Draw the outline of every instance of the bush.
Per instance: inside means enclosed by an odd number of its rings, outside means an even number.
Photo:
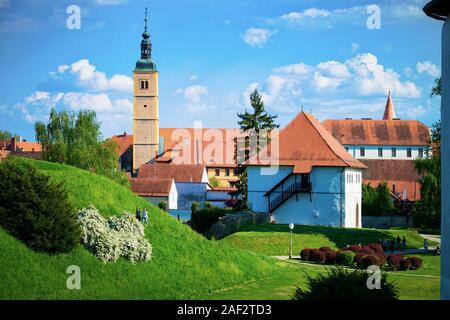
[[[379,258],[380,262],[379,261],[379,266],[382,267],[386,264],[387,258],[386,254],[378,252],[376,252],[375,255]]]
[[[411,261],[409,259],[405,259],[405,258],[400,261],[400,270],[405,271],[410,270],[412,265]]]
[[[359,252],[362,253],[369,254],[367,255],[372,254],[372,255],[376,253],[377,252],[370,247],[368,246],[362,246]]]
[[[381,289],[377,290],[370,290],[367,286],[367,282],[369,274],[362,270],[348,270],[338,267],[329,269],[326,274],[320,274],[314,278],[308,277],[308,290],[306,291],[298,287],[294,295],[293,300],[382,300],[397,300],[399,296],[398,289],[394,283],[387,280],[386,274],[382,274],[381,285]]]
[[[382,245],[377,243],[370,243],[372,244],[368,244],[367,246],[377,253],[384,253],[384,251]]]
[[[198,203],[193,201],[191,204],[191,214],[193,214],[193,213],[198,211],[199,206]]]
[[[355,254],[361,251],[361,246],[357,245],[352,245],[346,248],[344,248],[344,250],[348,250],[354,252]]]
[[[403,256],[399,254],[389,254],[387,258],[387,262],[390,268],[395,271],[399,270],[401,261],[404,260]]]
[[[380,265],[380,260],[376,255],[370,254],[371,255],[366,255],[366,256],[362,258],[360,266],[362,268],[367,269],[368,267],[373,265],[378,266]]]
[[[312,250],[308,248],[304,248],[306,249],[301,250],[300,255],[301,259],[305,261],[310,261],[311,259],[311,252]]]
[[[322,251],[318,249],[313,249],[311,252],[311,260],[317,263],[324,264],[326,260],[326,257],[325,252]]]
[[[212,226],[214,224],[218,221],[220,217],[225,216],[227,210],[216,207],[211,208],[206,208],[201,210],[193,211],[191,217],[191,227],[196,231],[203,234],[207,232]]]
[[[329,247],[325,246],[321,247],[318,249],[325,252],[332,251],[334,252],[334,250]]]
[[[410,261],[411,265],[411,269],[414,270],[420,269],[422,267],[423,263],[422,259],[418,257],[408,257],[410,258],[406,258]]]
[[[53,254],[71,252],[80,241],[81,230],[76,218],[76,214],[69,200],[68,195],[62,182],[58,183],[52,182],[48,176],[40,172],[33,166],[13,158],[7,160],[0,164],[0,225],[8,232],[22,241],[33,250]]]
[[[160,201],[158,204],[159,209],[164,210],[162,211],[167,211],[167,202],[163,201]]]
[[[355,256],[354,260],[359,268],[360,264],[361,266],[362,260],[366,255],[367,257],[367,254],[363,253],[357,253]]]
[[[336,262],[337,264],[347,266],[352,266],[355,257],[355,253],[349,250],[343,250],[345,251],[340,251],[337,253]]]
[[[101,215],[95,207],[91,206],[83,209],[79,212],[78,218],[80,222],[82,231],[82,242],[85,247],[100,260],[104,262],[113,262],[122,257],[132,262],[143,261],[147,261],[151,259],[152,247],[145,238],[144,233],[144,228],[131,214],[125,213],[120,216],[114,216],[107,220]]]
[[[336,252],[332,251],[325,251],[325,255],[326,259],[325,258],[325,263],[329,264],[333,264],[333,266],[336,262],[337,255]]]

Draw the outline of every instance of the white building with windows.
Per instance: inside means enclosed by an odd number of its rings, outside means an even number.
[[[394,197],[401,200],[415,201],[420,199],[420,192],[419,177],[414,168],[414,160],[427,156],[430,140],[430,129],[418,120],[402,120],[396,117],[393,101],[389,92],[382,121],[369,118],[356,119],[348,118],[341,120],[324,120],[323,125],[332,135],[336,140],[340,142],[351,156],[365,164],[368,168],[363,174],[363,183],[370,183],[374,188],[382,181],[386,182]]]
[[[353,158],[313,116],[302,111],[284,128],[279,133],[279,152],[277,158],[272,160],[272,165],[277,164],[276,170],[269,174],[263,169],[268,166],[262,160],[255,163],[250,160],[247,166],[248,184],[248,203],[254,212],[269,213],[272,221],[276,223],[336,226],[354,228],[361,228],[361,194],[362,172],[366,167],[359,161]]]

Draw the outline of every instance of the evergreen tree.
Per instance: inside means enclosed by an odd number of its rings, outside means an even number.
[[[243,150],[237,150],[238,164],[238,173],[239,179],[235,186],[238,190],[238,193],[242,195],[242,200],[238,203],[237,210],[244,210],[248,209],[248,198],[247,189],[248,185],[247,180],[247,174],[246,167],[241,164],[242,160],[246,161],[254,156],[259,154],[260,150],[264,148],[270,141],[270,131],[280,126],[274,122],[278,115],[272,116],[265,111],[264,103],[262,97],[256,89],[250,94],[250,103],[253,110],[251,113],[246,110],[243,114],[237,114],[239,119],[238,124],[243,131],[248,134],[245,138],[244,146],[243,157],[239,157]],[[251,143],[248,141],[256,141],[256,144]],[[261,135],[265,132],[265,136]]]
[[[80,242],[81,232],[77,220],[76,213],[69,200],[63,184],[50,181],[49,177],[41,173],[31,165],[17,158],[10,158],[0,164],[0,226],[34,250],[53,254],[69,252]]]

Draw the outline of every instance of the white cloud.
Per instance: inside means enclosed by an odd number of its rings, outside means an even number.
[[[81,59],[71,65],[70,69],[72,74],[74,74],[77,78],[79,85],[85,88],[90,89],[94,91],[119,91],[131,93],[133,90],[133,81],[130,77],[123,75],[115,75],[109,79],[104,72],[97,71],[95,66],[91,64],[88,59]]]
[[[198,80],[198,76],[195,74],[193,74],[189,76],[189,80],[191,81],[195,81]]]
[[[312,18],[325,17],[329,16],[331,12],[327,10],[325,10],[314,8],[309,8],[311,9],[307,9],[302,12],[291,12],[287,14],[285,14],[279,17],[279,19],[284,20],[285,20],[292,23],[294,22],[298,22],[306,18]]]
[[[268,75],[264,81],[250,84],[243,94],[244,100],[242,104],[248,106],[247,102],[249,93],[256,88],[260,91],[268,108],[278,112],[291,112],[298,111],[299,105],[304,104],[308,109],[307,103],[320,103],[320,107],[325,111],[328,101],[339,103],[352,97],[354,105],[361,107],[361,100],[370,100],[378,108],[383,108],[388,91],[390,90],[396,98],[409,99],[419,98],[421,91],[413,82],[403,80],[400,75],[391,69],[387,69],[379,63],[375,55],[364,52],[344,61],[326,61],[313,65],[307,65],[302,62],[279,67],[274,69],[272,74]],[[364,113],[364,110],[356,110],[360,113]]]
[[[187,112],[195,114],[203,114],[215,110],[215,106],[209,103],[208,103],[207,99],[209,90],[207,86],[198,85],[188,86],[189,87],[179,89],[174,92],[177,95],[182,95],[186,101],[185,107]]]
[[[430,61],[425,61],[421,62],[418,62],[416,65],[417,72],[420,74],[425,73],[435,78],[439,77],[441,74],[441,72],[439,68]]]
[[[261,47],[274,35],[278,32],[278,30],[274,30],[258,28],[248,28],[243,36],[243,39],[245,43],[253,47]]]
[[[352,43],[351,45],[351,49],[353,53],[357,52],[360,48],[360,45],[357,43]]]

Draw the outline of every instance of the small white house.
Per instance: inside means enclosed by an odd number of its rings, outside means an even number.
[[[286,223],[334,226],[357,228],[361,227],[362,170],[366,168],[362,163],[352,157],[336,139],[310,114],[301,111],[280,133],[278,140],[279,149],[278,156],[272,160],[272,165],[278,164],[277,170],[271,170],[273,174],[268,174],[268,170],[262,170],[267,164],[261,165],[262,161],[249,161],[247,168],[248,178],[248,202],[253,211],[270,214],[273,222],[277,223]],[[272,141],[270,148],[275,145]],[[270,150],[273,155],[275,150]]]
[[[133,192],[146,199],[153,204],[158,205],[161,201],[166,202],[168,210],[176,210],[178,206],[178,194],[175,182],[173,179],[167,178],[139,178],[135,179],[131,179],[131,187]]]

